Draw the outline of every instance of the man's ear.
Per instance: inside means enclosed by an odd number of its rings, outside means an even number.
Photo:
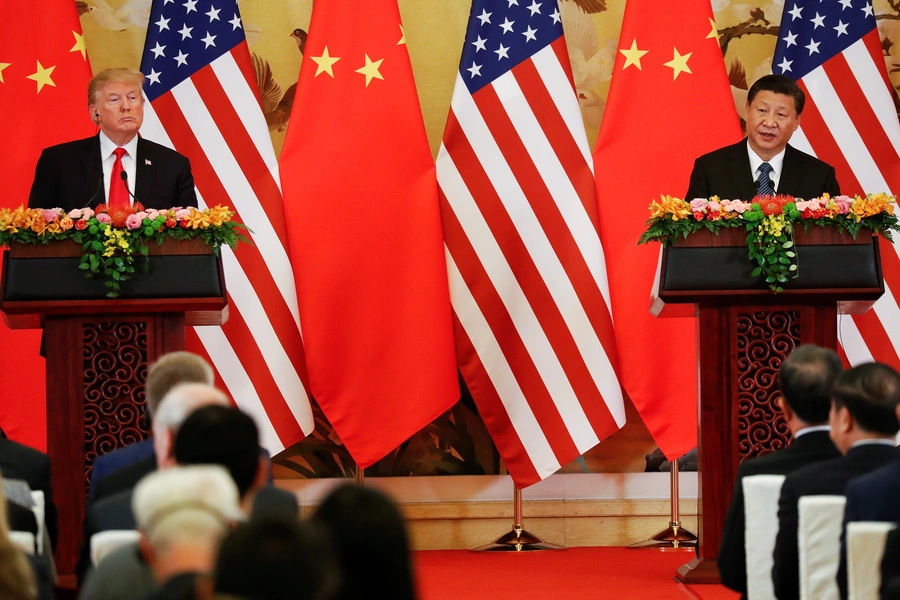
[[[138,544],[140,554],[145,564],[146,564],[152,568],[156,559],[156,554],[153,548],[145,534],[141,531]]]
[[[794,413],[789,406],[782,395],[777,398],[777,405],[783,414],[786,421],[790,421],[794,417]]]
[[[270,466],[270,462],[268,458],[261,455],[258,460],[258,468],[253,483],[253,489],[259,490],[267,485]]]

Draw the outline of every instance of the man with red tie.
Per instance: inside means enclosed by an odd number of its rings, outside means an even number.
[[[117,205],[126,206],[138,200],[146,207],[160,208],[198,206],[189,159],[175,151],[138,136],[144,117],[143,74],[132,69],[116,68],[102,71],[91,80],[88,87],[88,105],[91,118],[100,130],[95,136],[46,148],[39,159],[29,199],[29,206],[35,208],[62,208],[67,211],[107,203],[112,207]]]

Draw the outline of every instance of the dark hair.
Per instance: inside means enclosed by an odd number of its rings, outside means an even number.
[[[779,369],[778,378],[778,386],[785,401],[798,418],[809,424],[819,424],[827,422],[831,403],[830,394],[836,378],[842,373],[843,366],[839,357],[835,351],[807,343],[795,349],[785,360]]]
[[[409,548],[403,517],[392,501],[379,492],[372,489],[351,484],[339,487],[328,496],[314,513],[313,520],[322,524],[330,532],[341,572],[341,586],[336,597],[340,600],[361,600],[365,598],[389,598],[393,600],[413,600],[415,595]]]
[[[224,466],[232,476],[242,498],[250,488],[256,476],[259,465],[259,441],[257,428],[251,417],[235,408],[218,405],[209,405],[198,409],[189,415],[179,429],[174,442],[174,454],[176,462],[180,465],[201,464],[216,464]]]
[[[783,75],[770,74],[762,77],[755,82],[750,88],[748,92],[747,99],[748,104],[752,103],[756,96],[761,91],[768,91],[793,97],[797,116],[801,115],[805,105],[805,95],[803,91],[795,81]]]
[[[332,548],[327,534],[319,525],[274,519],[252,521],[240,525],[226,537],[220,548],[215,571],[215,592],[237,596],[247,600],[324,600],[332,597],[338,583],[338,572]]]
[[[850,369],[845,372],[837,379],[832,390],[831,397],[836,409],[846,407],[859,427],[867,432],[886,435],[895,435],[900,428],[896,413],[897,404],[900,403],[900,374],[889,366],[881,363],[866,363]]]

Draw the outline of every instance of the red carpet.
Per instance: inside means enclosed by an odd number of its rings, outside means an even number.
[[[691,552],[659,552],[632,550],[619,547],[598,547],[594,548],[577,548],[556,552],[522,553],[476,553],[468,551],[421,551],[413,554],[419,582],[420,600],[489,600],[503,599],[526,600],[576,600],[600,598],[663,600],[735,600],[739,595],[719,585],[685,586],[674,581],[673,576],[676,568],[694,556]]]

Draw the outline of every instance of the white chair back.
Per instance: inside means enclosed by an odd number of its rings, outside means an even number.
[[[140,535],[136,530],[107,530],[92,535],[90,542],[92,564],[95,566],[107,555],[117,549],[127,545],[137,543]]]
[[[885,547],[885,543],[888,532],[896,527],[896,523],[886,522],[849,522],[847,526],[846,536],[847,562],[848,594],[850,600],[878,600],[881,582],[881,573],[880,569]]]
[[[779,526],[778,515],[778,507],[781,489],[785,475],[757,475],[742,478],[744,500],[745,522],[745,550],[747,581],[747,600],[775,600],[772,577],[773,553]]]
[[[844,508],[846,501],[844,496],[805,496],[800,498],[798,505],[798,536],[800,591],[800,600],[838,600],[839,592],[836,579],[840,557],[840,541]]]
[[[40,490],[36,491],[31,491],[31,495],[34,503],[32,509],[34,513],[37,524],[38,531],[35,537],[36,541],[36,553],[39,555],[43,554],[44,548],[44,541],[46,530],[45,501],[44,492]]]
[[[35,554],[35,538],[34,533],[22,531],[10,531],[9,534],[10,540],[19,548],[24,552],[31,555]]]

